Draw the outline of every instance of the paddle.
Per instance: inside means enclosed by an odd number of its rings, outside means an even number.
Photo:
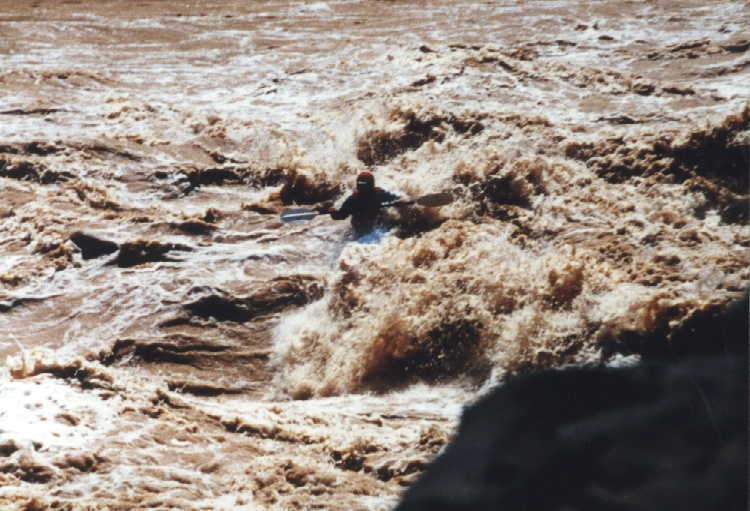
[[[415,204],[426,207],[437,207],[449,204],[453,201],[452,194],[448,192],[441,192],[437,193],[429,194],[416,199],[404,200],[398,200],[382,204],[383,207],[399,206]],[[297,221],[309,220],[321,214],[326,214],[313,209],[298,208],[285,211],[281,215],[281,220],[286,223]]]

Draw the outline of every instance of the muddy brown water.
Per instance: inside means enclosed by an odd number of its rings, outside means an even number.
[[[513,373],[566,364],[637,363],[640,354],[617,348],[658,331],[667,333],[700,311],[731,301],[748,286],[749,7],[747,3],[523,1],[137,2],[39,2],[0,2],[0,254],[0,503],[4,509],[390,509],[452,435],[463,406]],[[413,207],[388,212],[395,227],[377,244],[352,243],[345,224],[325,217],[286,225],[278,218],[283,209],[342,200],[359,170],[372,170],[381,186],[409,197],[450,190],[454,203],[437,209]]]

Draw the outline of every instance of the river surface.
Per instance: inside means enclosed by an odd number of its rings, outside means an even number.
[[[750,4],[743,1],[447,1],[97,1],[0,1],[0,423],[0,508],[12,510],[185,510],[390,509],[452,437],[463,407],[512,374],[572,364],[636,364],[641,356],[632,346],[658,332],[667,334],[697,312],[733,300],[749,286],[748,186],[750,131]],[[408,198],[448,191],[454,200],[442,208],[404,207],[387,210],[392,227],[377,244],[352,242],[348,223],[323,216],[294,224],[280,221],[284,209],[341,203],[362,170],[373,171],[378,185]]]

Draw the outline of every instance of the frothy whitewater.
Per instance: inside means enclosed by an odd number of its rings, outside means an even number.
[[[732,301],[748,287],[750,230],[748,226],[750,7],[738,0],[708,6],[695,0],[642,2],[502,1],[202,1],[0,2],[0,374],[0,505],[1,509],[132,510],[390,509],[452,436],[463,407],[510,375],[573,364],[635,364],[656,332],[664,336],[699,312]],[[341,202],[359,171],[372,170],[380,186],[409,197],[448,190],[455,200],[442,208],[405,207],[388,210],[393,227],[379,244],[351,243],[347,224],[324,217],[284,225],[278,215],[286,208]]]

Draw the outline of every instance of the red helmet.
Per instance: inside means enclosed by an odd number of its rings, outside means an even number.
[[[368,172],[361,172],[357,177],[356,184],[357,190],[362,191],[369,191],[374,189],[374,177],[372,173]]]

